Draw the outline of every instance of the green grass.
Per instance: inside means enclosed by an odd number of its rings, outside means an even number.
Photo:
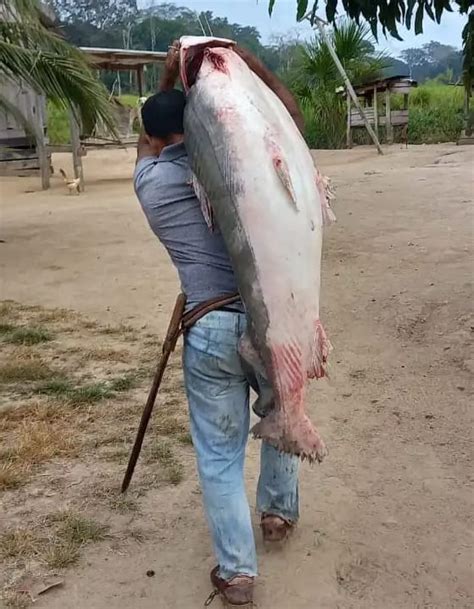
[[[80,386],[75,386],[70,380],[54,379],[40,386],[36,391],[38,393],[64,399],[73,406],[77,406],[87,404],[91,404],[113,396],[115,394],[106,383],[102,382],[87,384]]]
[[[70,143],[70,130],[69,119],[67,110],[55,106],[52,102],[48,102],[47,107],[47,129],[49,140],[52,145],[64,145]],[[123,95],[118,98],[125,106],[136,107],[138,98],[138,95]]]
[[[0,558],[7,559],[11,559],[28,558],[37,554],[39,551],[41,545],[40,541],[32,531],[24,528],[20,528],[3,533],[0,537]]]
[[[463,126],[463,96],[464,92],[462,87],[453,86],[427,82],[413,91],[409,99],[409,125],[408,130],[409,142],[415,144],[449,142],[456,141],[460,134]]]
[[[42,554],[42,560],[52,569],[58,569],[65,568],[74,564],[79,560],[81,547],[87,544],[101,541],[106,538],[109,527],[84,516],[80,514],[69,511],[65,511],[50,515],[46,520],[47,524],[56,527],[51,541]]]
[[[0,335],[10,334],[12,332],[16,329],[16,326],[13,325],[8,323],[0,323]]]
[[[48,365],[39,358],[27,359],[12,357],[6,362],[0,365],[0,384],[4,384],[44,380],[50,378],[56,374]]]
[[[135,108],[137,105],[138,99],[138,95],[126,94],[119,96],[119,99],[124,105]]]
[[[137,379],[135,375],[129,374],[130,375],[125,375],[121,377],[118,377],[111,381],[109,385],[110,389],[115,392],[123,392],[131,390],[137,386]]]
[[[184,469],[181,463],[177,459],[170,443],[166,441],[160,440],[155,443],[148,451],[146,459],[147,463],[158,463],[163,467],[165,480],[174,485],[180,484],[184,477]]]
[[[55,541],[55,542],[47,546],[42,556],[43,560],[49,568],[54,570],[66,568],[77,563],[80,557],[80,548],[76,545],[69,542]]]
[[[113,397],[118,393],[125,392],[136,386],[137,380],[135,376],[130,374],[118,377],[108,382],[104,381],[81,385],[77,385],[72,381],[67,379],[55,378],[44,383],[36,389],[36,393],[49,396],[67,401],[72,406],[80,406],[86,404],[92,404]]]
[[[109,527],[79,514],[69,511],[63,511],[49,516],[48,522],[57,525],[56,534],[61,541],[79,546],[89,542],[97,542],[105,539]]]
[[[3,324],[3,341],[10,344],[30,346],[53,340],[53,336],[47,329],[40,327],[12,327],[11,325],[9,331],[7,328],[8,324]]]
[[[66,109],[55,106],[52,102],[48,102],[47,107],[47,131],[50,143],[53,145],[62,145],[70,143],[70,130],[68,112]]]

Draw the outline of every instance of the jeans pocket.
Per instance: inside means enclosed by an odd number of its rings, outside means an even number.
[[[199,324],[199,322],[189,329],[185,335],[184,342],[185,340],[185,346],[189,346],[194,350],[199,352],[206,353],[209,351],[210,337],[211,330]]]

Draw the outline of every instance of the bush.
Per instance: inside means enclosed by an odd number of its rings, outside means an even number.
[[[428,82],[411,93],[409,101],[410,106],[408,134],[409,142],[414,144],[447,142],[457,140],[463,127],[463,101],[464,89],[460,87]]]

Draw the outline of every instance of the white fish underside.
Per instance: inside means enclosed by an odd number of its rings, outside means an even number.
[[[322,179],[315,169],[310,151],[283,104],[231,49],[217,48],[205,55],[193,90],[194,102],[211,109],[223,127],[224,139],[215,143],[217,159],[225,155],[233,176],[240,186],[235,193],[234,201],[245,236],[241,243],[250,244],[257,273],[256,298],[262,299],[267,312],[268,324],[265,334],[265,343],[270,354],[270,361],[264,361],[268,376],[274,388],[277,408],[284,419],[279,425],[298,425],[291,416],[303,416],[304,388],[308,377],[323,377],[328,345],[319,318],[319,305],[323,212],[328,210],[325,189]],[[269,437],[282,449],[320,460],[325,452],[321,440],[292,438],[288,441]],[[215,53],[223,60],[216,69]],[[266,437],[264,427],[256,434]],[[301,435],[312,434],[307,430],[301,430]],[[252,307],[246,302],[250,315]]]

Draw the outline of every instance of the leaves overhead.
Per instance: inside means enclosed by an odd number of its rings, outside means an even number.
[[[0,23],[0,78],[20,79],[37,91],[43,93],[58,106],[69,108],[81,118],[84,130],[89,133],[97,123],[101,122],[115,133],[115,123],[105,87],[97,80],[84,54],[69,44],[57,34],[43,25],[38,0],[8,0],[2,4],[5,17]]]
[[[422,33],[423,25],[425,14],[431,19],[439,23],[444,13],[456,10],[466,14],[473,5],[472,0],[296,0],[297,20],[303,19],[311,7],[311,13],[307,16],[314,22],[317,9],[325,6],[326,18],[329,23],[333,23],[338,16],[344,12],[358,23],[365,19],[370,25],[373,35],[377,38],[379,25],[384,34],[389,34],[396,38],[401,39],[398,30],[399,26],[404,25],[410,30],[414,19],[415,34]],[[269,11],[271,15],[275,4],[275,0],[270,0]]]

